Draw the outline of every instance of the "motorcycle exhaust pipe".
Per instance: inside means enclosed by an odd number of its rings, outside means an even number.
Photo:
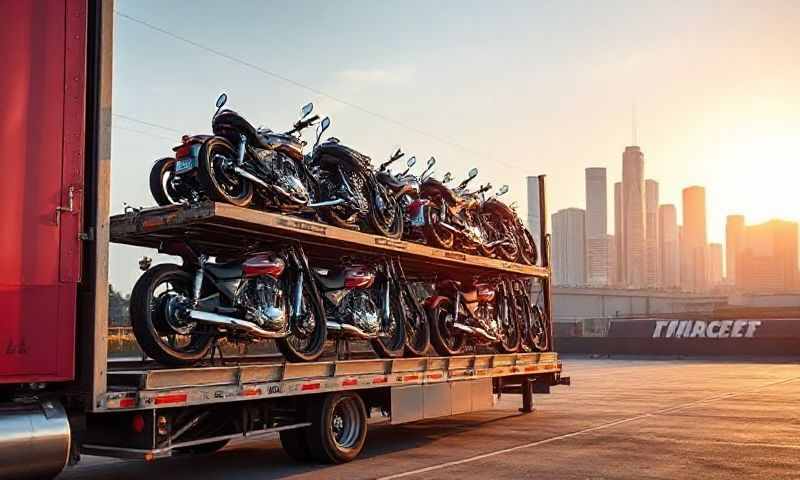
[[[234,166],[234,172],[247,179],[253,182],[258,184],[264,188],[271,189],[272,187],[265,182],[259,178],[251,174],[245,170],[238,166]]]
[[[478,327],[472,327],[462,323],[456,322],[453,325],[453,327],[463,332],[471,335],[475,335],[483,338],[486,340],[494,342],[497,341],[496,337],[491,335],[482,328]]]
[[[370,334],[352,325],[340,323],[332,321],[327,321],[327,328],[328,330],[337,332],[347,336],[362,339],[369,339],[377,337],[377,334]]]
[[[343,203],[346,201],[343,199],[335,199],[331,200],[313,203],[309,203],[308,206],[312,208],[325,207],[338,205]]]
[[[462,234],[461,230],[460,230],[454,226],[453,226],[448,223],[440,221],[438,224],[439,225],[458,234]]]
[[[281,338],[285,336],[284,332],[269,331],[261,328],[253,323],[232,317],[227,316],[214,313],[197,310],[190,310],[189,317],[200,322],[230,329],[245,333],[262,338]]]
[[[512,244],[511,240],[507,239],[499,239],[494,241],[487,244],[488,247],[494,247],[498,245],[505,244]]]

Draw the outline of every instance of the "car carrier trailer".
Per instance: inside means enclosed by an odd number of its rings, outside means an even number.
[[[494,393],[522,392],[523,410],[532,410],[532,394],[569,380],[561,375],[561,363],[555,352],[385,359],[336,360],[288,364],[277,357],[225,358],[187,369],[161,368],[147,361],[118,364],[108,361],[108,250],[110,241],[155,248],[172,239],[190,239],[211,256],[253,242],[300,242],[316,265],[345,255],[390,255],[402,259],[407,275],[422,278],[434,268],[453,276],[494,272],[540,279],[546,316],[550,320],[550,265],[545,224],[544,178],[540,176],[541,265],[527,266],[363,234],[301,219],[208,202],[190,206],[136,209],[111,217],[109,213],[113,1],[109,0],[33,0],[7,3],[4,13],[15,20],[0,31],[0,49],[7,70],[0,78],[1,108],[0,137],[7,149],[4,164],[6,184],[0,191],[0,312],[0,479],[50,478],[85,454],[147,459],[219,449],[230,439],[278,432],[285,450],[294,458],[340,462],[352,459],[363,446],[368,416],[382,416],[394,424],[491,408]],[[332,432],[345,432],[349,448],[332,448]]]

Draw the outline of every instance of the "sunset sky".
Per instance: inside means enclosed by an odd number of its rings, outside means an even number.
[[[303,103],[313,101],[319,114],[332,116],[331,135],[380,161],[398,146],[422,160],[433,154],[439,160],[438,174],[451,170],[458,179],[472,166],[480,168],[479,180],[510,185],[509,199],[518,200],[525,215],[525,175],[548,174],[550,210],[584,205],[584,167],[608,167],[610,228],[613,232],[613,183],[621,178],[621,151],[632,142],[631,107],[636,104],[639,144],[645,154],[645,173],[660,183],[661,203],[680,203],[681,188],[695,184],[707,187],[709,241],[724,242],[725,215],[741,212],[750,224],[774,217],[800,219],[800,63],[800,2],[467,2],[463,1],[415,2],[193,2],[190,9],[178,1],[117,0],[116,10],[281,76],[285,81],[187,44],[117,14],[115,21],[112,163],[112,212],[121,212],[123,201],[135,206],[153,204],[147,186],[147,171],[155,158],[168,155],[182,132],[207,133],[217,94],[227,91],[231,106],[255,123],[278,130],[290,127]],[[134,260],[145,251],[116,246],[112,250],[111,282],[126,292],[138,275]],[[132,118],[177,130],[173,131],[137,123]]]

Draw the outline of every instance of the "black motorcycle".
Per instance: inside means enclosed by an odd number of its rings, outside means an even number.
[[[161,252],[182,257],[184,265],[162,264],[150,268],[147,262],[140,266],[146,270],[134,286],[130,301],[130,316],[134,334],[144,352],[159,363],[170,366],[189,366],[203,359],[220,338],[235,342],[250,342],[274,338],[279,349],[289,361],[313,361],[323,353],[326,336],[325,312],[304,253],[300,246],[288,246],[280,250],[245,254],[226,262],[211,262],[206,255],[196,253],[187,242],[173,242],[163,245]]]
[[[402,357],[404,353],[413,356],[424,355],[428,346],[430,333],[425,313],[413,294],[397,260],[387,259],[377,262],[358,262],[351,259],[343,259],[343,266],[332,269],[313,269],[315,278],[324,299],[329,334],[337,340],[361,339],[370,341],[375,352],[382,358]]]
[[[228,98],[223,93],[216,102],[217,110],[212,119],[213,135],[184,136],[181,144],[174,148],[176,158],[165,158],[158,160],[151,170],[150,179],[151,192],[159,205],[164,205],[208,199],[245,207],[255,202],[259,208],[287,213],[312,212],[321,205],[315,203],[318,187],[314,177],[305,165],[303,151],[306,142],[301,139],[302,130],[316,124],[319,119],[317,115],[309,117],[314,107],[309,103],[303,107],[301,119],[296,122],[291,130],[280,134],[264,128],[257,129],[234,110],[222,109]],[[325,117],[318,130],[317,140],[331,122]]]
[[[507,280],[511,293],[511,309],[519,320],[522,340],[521,349],[528,352],[544,352],[550,349],[549,335],[549,325],[548,320],[538,302],[531,302],[531,281],[515,278],[508,278]]]
[[[389,238],[398,239],[403,235],[403,213],[395,197],[387,187],[378,180],[371,166],[370,158],[353,149],[343,145],[335,138],[331,138],[315,147],[310,161],[311,167],[319,183],[319,201],[321,217],[328,223],[338,227],[373,232]]]

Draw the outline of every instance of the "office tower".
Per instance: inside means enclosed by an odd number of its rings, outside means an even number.
[[[680,257],[676,207],[671,204],[666,204],[659,207],[659,245],[660,261],[661,283],[664,288],[677,288],[680,284]]]
[[[527,176],[527,226],[533,237],[536,246],[538,250],[538,258],[542,259],[542,248],[543,244],[540,237],[541,227],[539,197],[539,180],[537,176]]]
[[[614,234],[615,244],[615,258],[616,256],[614,283],[615,285],[624,286],[626,275],[625,271],[624,238],[624,220],[622,186],[621,181],[614,184],[615,224],[615,230]]]
[[[710,243],[708,246],[708,258],[707,262],[708,280],[708,284],[712,287],[720,285],[722,282],[723,249],[721,243]]]
[[[800,283],[798,279],[798,223],[779,220],[772,220],[761,224],[745,227],[743,239],[736,262],[737,273],[736,278],[736,288],[749,293],[774,293],[800,290]]]
[[[647,287],[652,288],[658,287],[661,283],[659,245],[658,215],[659,195],[659,186],[657,182],[651,179],[645,181],[646,204],[645,208],[646,214],[646,262],[647,274],[646,283]]]
[[[681,260],[681,284],[684,289],[693,292],[703,292],[707,287],[706,252],[707,244],[705,188],[698,186],[693,186],[683,189],[683,233],[681,241],[683,252],[683,256]]]
[[[552,215],[552,249],[554,276],[554,283],[561,285],[585,285],[586,281],[585,268],[585,211],[577,208],[568,208],[557,212]]]
[[[609,283],[607,223],[607,201],[606,168],[586,168],[585,173],[586,205],[585,221],[586,245],[586,272],[588,285],[605,286]]]
[[[608,263],[608,277],[609,281],[608,285],[616,285],[616,274],[618,266],[617,267],[616,239],[615,235],[607,235]]]
[[[623,225],[625,274],[625,284],[630,287],[641,288],[646,284],[646,234],[645,207],[644,156],[638,146],[627,146],[623,154],[623,179],[622,193],[623,203],[622,207],[624,221]]]
[[[743,241],[745,226],[745,218],[741,215],[729,215],[726,221],[726,241],[725,252],[726,256],[725,275],[727,283],[733,285],[737,283],[737,260]]]

